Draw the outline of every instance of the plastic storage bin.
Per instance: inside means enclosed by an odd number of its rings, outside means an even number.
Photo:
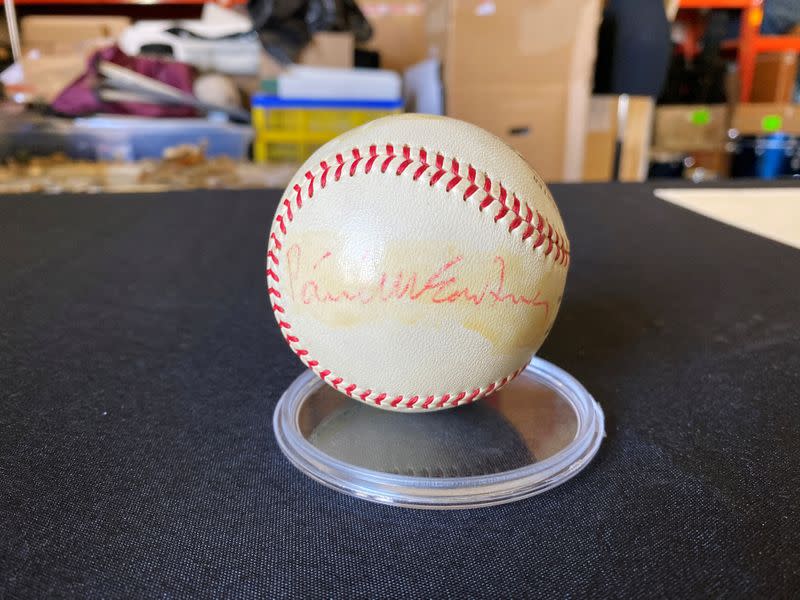
[[[188,144],[205,145],[207,157],[226,156],[235,159],[246,159],[253,132],[250,127],[206,119],[157,119],[133,117],[93,117],[84,119],[76,119],[74,123],[74,131],[85,136],[91,136],[98,140],[98,158],[121,160],[135,160],[149,158],[160,158],[166,148],[177,145]]]
[[[206,144],[206,156],[228,156],[234,159],[246,159],[253,132],[250,127],[199,119],[155,119],[131,117],[93,117],[73,120],[49,118],[22,119],[0,123],[0,161],[16,156],[41,156],[61,152],[74,159],[95,160],[134,160],[148,158],[160,158],[167,147],[183,144]]]
[[[273,96],[257,95],[252,98],[252,123],[255,130],[255,139],[253,145],[253,153],[255,162],[302,162],[324,143],[353,128],[375,119],[402,111],[402,101],[371,101],[283,99]]]

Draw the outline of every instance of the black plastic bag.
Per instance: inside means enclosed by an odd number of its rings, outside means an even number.
[[[354,0],[249,0],[247,7],[254,27],[266,51],[281,64],[291,64],[310,40],[313,34],[320,31],[343,31],[352,32],[357,42],[365,42],[372,36],[371,27]]]

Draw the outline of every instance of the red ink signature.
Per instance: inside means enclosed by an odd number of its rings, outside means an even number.
[[[506,265],[502,256],[494,256],[493,263],[495,270],[489,274],[485,282],[477,288],[471,288],[460,280],[458,267],[464,256],[458,256],[446,261],[431,273],[408,272],[382,273],[374,281],[348,289],[327,289],[314,277],[302,273],[302,248],[296,244],[287,249],[287,265],[290,293],[293,299],[307,305],[343,302],[369,304],[375,302],[389,302],[398,300],[417,301],[429,301],[435,304],[453,304],[459,302],[470,302],[476,306],[486,303],[503,303],[541,307],[545,312],[545,318],[549,311],[549,302],[541,299],[538,291],[531,297],[506,291]],[[311,262],[311,272],[315,271],[333,254],[327,251]]]

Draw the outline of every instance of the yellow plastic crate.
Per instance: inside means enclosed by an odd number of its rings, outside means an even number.
[[[402,108],[400,103],[377,102],[347,105],[343,103],[330,102],[326,104],[320,101],[294,101],[255,97],[253,101],[252,114],[252,122],[255,132],[253,147],[254,160],[259,163],[272,162],[302,162],[324,143],[353,128],[380,117],[401,112]]]

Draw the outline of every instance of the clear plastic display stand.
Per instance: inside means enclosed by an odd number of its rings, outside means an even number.
[[[500,504],[526,498],[553,488],[579,473],[595,457],[604,434],[604,415],[599,405],[579,382],[563,370],[542,359],[536,357],[518,377],[496,393],[473,404],[428,414],[386,411],[355,401],[327,386],[310,371],[303,372],[286,390],[276,408],[272,425],[281,450],[293,464],[305,474],[331,488],[370,501],[406,507],[438,509],[470,508]]]

